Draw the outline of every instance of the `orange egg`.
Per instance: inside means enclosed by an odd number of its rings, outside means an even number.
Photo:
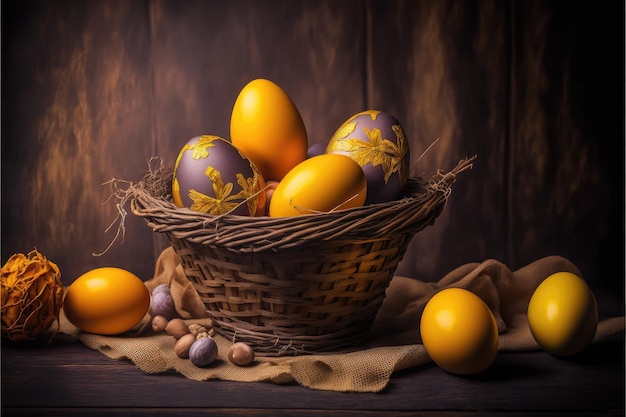
[[[144,317],[150,307],[150,294],[142,280],[127,270],[113,267],[104,267],[91,270],[82,275],[71,284],[65,296],[63,304],[63,311],[68,320],[80,330],[96,334],[111,335],[123,333],[135,327]]]
[[[308,143],[307,134],[302,118],[294,103],[281,87],[268,79],[256,79],[249,82],[240,92],[234,104],[231,116],[230,127],[230,132],[232,144],[243,152],[257,167],[266,181],[280,181],[288,171],[307,158]]]
[[[427,303],[423,311],[420,321],[420,332],[423,344],[428,354],[435,363],[448,372],[461,375],[477,374],[486,370],[492,363],[497,355],[499,335],[496,322],[492,312],[482,299],[468,290],[460,288],[446,288],[435,294]]]
[[[364,172],[358,164],[350,157],[339,154],[323,154],[305,160],[289,171],[279,183],[271,197],[269,213],[270,217],[281,217],[326,212],[362,206],[365,201],[367,193],[367,184]]]

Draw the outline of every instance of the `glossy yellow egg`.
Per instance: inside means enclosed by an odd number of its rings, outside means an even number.
[[[468,290],[459,288],[447,288],[434,295],[425,306],[420,322],[420,330],[422,341],[427,352],[435,363],[448,372],[461,375],[468,375],[475,374],[485,371],[493,362],[497,354],[499,337],[496,322],[492,312],[482,299]]]
[[[351,208],[362,206],[365,201],[367,193],[367,184],[364,172],[357,163],[348,156],[337,154],[322,154],[303,161],[286,174],[277,186],[271,198],[269,213],[270,217],[279,217],[318,213]]]
[[[83,331],[97,334],[108,335],[120,334],[132,329],[143,319],[149,308],[150,302],[150,294],[142,280],[132,273],[124,269],[113,267],[103,267],[91,270],[82,275],[72,283],[66,293],[63,304],[63,311],[68,320],[75,326]]]
[[[528,306],[527,315],[530,329],[536,341],[545,351],[558,356],[569,356],[579,353],[591,343],[596,332],[598,320],[598,310],[596,300],[591,290],[585,282],[575,274],[567,272],[557,272],[544,279],[533,293]]]
[[[249,82],[240,92],[234,104],[231,116],[230,127],[231,142],[253,162],[260,171],[265,181],[280,181],[288,171],[307,158],[308,142],[307,134],[303,120],[295,104],[280,86],[267,79],[256,79]]]

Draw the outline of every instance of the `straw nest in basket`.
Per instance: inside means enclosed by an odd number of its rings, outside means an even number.
[[[150,170],[140,182],[131,184],[128,190],[132,213],[143,218],[155,232],[165,233],[182,262],[185,275],[193,283],[213,320],[216,331],[235,341],[243,341],[251,345],[259,355],[279,355],[334,351],[357,345],[365,340],[384,298],[386,289],[413,235],[432,224],[444,208],[458,174],[472,167],[474,157],[462,160],[452,170],[409,179],[402,199],[334,212],[280,218],[206,214],[175,206],[171,198],[171,170],[160,166]]]

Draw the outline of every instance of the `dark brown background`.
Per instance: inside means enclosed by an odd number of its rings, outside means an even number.
[[[460,1],[447,0],[387,1],[362,0],[236,1],[108,1],[2,1],[2,263],[14,252],[27,252],[35,247],[60,266],[66,284],[93,267],[109,265],[127,268],[146,280],[152,276],[155,259],[167,243],[127,210],[125,242],[118,241],[100,258],[91,254],[106,249],[117,230],[105,231],[118,213],[105,182],[113,178],[139,180],[150,156],[158,155],[171,164],[181,146],[194,135],[209,133],[228,137],[230,111],[240,89],[253,78],[266,77],[278,83],[294,100],[304,119],[311,143],[327,141],[337,127],[351,115],[370,107],[391,112],[402,122],[411,144],[413,173],[450,168],[464,156],[479,155],[474,169],[458,180],[445,211],[434,225],[414,238],[398,272],[431,282],[463,263],[495,258],[515,269],[546,255],[563,255],[576,263],[595,290],[614,292],[623,303],[624,264],[624,4],[619,1]],[[439,138],[420,161],[417,157]]]

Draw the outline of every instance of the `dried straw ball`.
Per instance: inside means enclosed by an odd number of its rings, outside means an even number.
[[[35,249],[26,255],[19,253],[12,255],[1,269],[1,336],[14,341],[31,340],[51,327],[54,321],[58,321],[63,299],[63,289],[60,272],[58,266],[47,259]]]

